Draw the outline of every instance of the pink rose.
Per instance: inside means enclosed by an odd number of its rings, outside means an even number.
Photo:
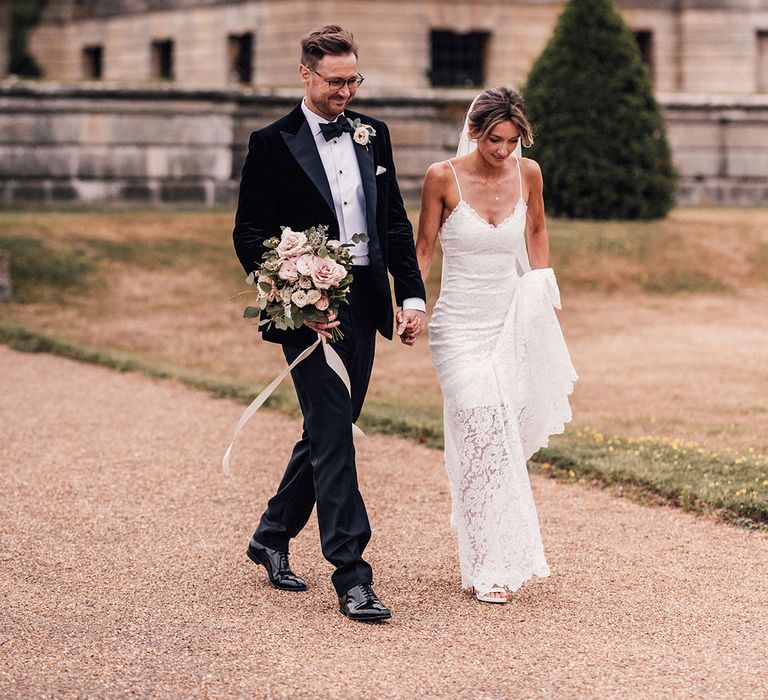
[[[281,240],[276,249],[280,258],[295,258],[308,251],[307,238],[305,234],[301,232],[294,232],[289,228],[285,228],[282,233]]]
[[[313,270],[311,276],[316,288],[321,289],[326,289],[333,286],[337,286],[347,274],[345,267],[328,258],[316,258]]]
[[[327,295],[323,294],[314,304],[315,308],[320,311],[323,311],[329,308],[329,299]]]
[[[281,262],[281,266],[278,274],[280,278],[289,282],[295,282],[298,278],[298,271],[295,263],[287,259]]]
[[[314,265],[314,258],[312,255],[304,254],[297,258],[296,262],[296,266],[298,271],[300,275],[305,276],[310,276],[312,272]]]

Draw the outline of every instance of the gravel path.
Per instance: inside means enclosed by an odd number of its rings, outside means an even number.
[[[234,451],[232,478],[222,477],[218,465],[242,406],[174,385],[43,355],[20,354],[0,346],[0,697],[444,697],[473,698],[670,697],[765,698],[768,694],[768,537],[665,508],[641,506],[598,491],[535,477],[534,485],[552,577],[526,585],[508,606],[479,605],[459,590],[455,542],[448,524],[449,498],[439,453],[395,438],[372,436],[359,458],[360,479],[375,532],[368,553],[377,575],[376,589],[395,614],[391,623],[372,627],[349,622],[336,612],[329,567],[320,554],[314,520],[292,549],[293,567],[309,579],[310,592],[287,594],[268,588],[263,572],[245,559],[244,550],[261,509],[277,480],[299,426],[281,415],[264,412],[249,425]]]

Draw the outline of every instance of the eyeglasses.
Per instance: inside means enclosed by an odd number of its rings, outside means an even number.
[[[342,78],[336,78],[328,79],[323,76],[313,68],[307,67],[313,72],[323,79],[328,84],[331,89],[338,90],[342,88],[346,85],[350,90],[356,90],[364,82],[364,77],[358,73],[357,77],[346,80]]]

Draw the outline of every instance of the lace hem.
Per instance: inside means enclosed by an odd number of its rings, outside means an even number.
[[[483,593],[489,590],[495,585],[503,586],[513,593],[517,592],[523,585],[535,578],[542,580],[550,576],[551,572],[545,561],[542,564],[530,570],[518,572],[516,576],[504,575],[496,577],[486,575],[474,581],[466,580],[462,574],[461,588],[466,591],[470,591],[474,590]]]

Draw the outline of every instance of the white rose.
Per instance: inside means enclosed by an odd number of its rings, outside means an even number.
[[[291,300],[292,291],[290,287],[287,286],[280,290],[280,297],[283,302],[286,303],[290,302]]]
[[[370,132],[366,126],[360,126],[355,129],[353,136],[354,141],[360,145],[365,146],[369,143],[370,139]]]
[[[307,290],[312,288],[313,283],[311,277],[301,276],[298,282],[300,288]]]
[[[276,249],[281,258],[295,258],[307,252],[307,238],[305,234],[301,232],[293,232],[289,227],[283,230],[281,240]]]
[[[299,277],[295,264],[289,259],[283,259],[278,274],[281,279],[291,282],[295,282]]]
[[[322,295],[319,291],[315,289],[310,289],[306,294],[308,303],[313,305],[317,303],[320,299]]]
[[[298,290],[291,295],[291,301],[295,304],[300,308],[304,307],[308,302],[308,294],[302,290]]]
[[[300,275],[305,276],[311,275],[312,270],[314,263],[314,259],[312,255],[308,254],[303,254],[297,258],[295,262],[297,270]]]
[[[333,249],[337,249],[341,246],[341,242],[337,240],[333,239],[326,241],[326,247]]]

